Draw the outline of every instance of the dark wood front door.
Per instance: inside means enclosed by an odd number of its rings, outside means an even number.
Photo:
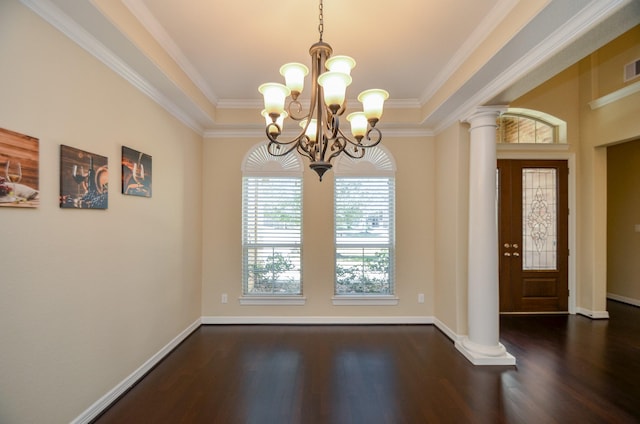
[[[498,160],[498,208],[500,312],[564,312],[568,310],[568,162],[561,160]]]

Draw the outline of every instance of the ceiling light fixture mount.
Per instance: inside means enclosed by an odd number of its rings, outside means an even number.
[[[259,92],[263,94],[265,109],[261,112],[266,121],[266,134],[269,140],[268,150],[271,155],[283,156],[295,151],[311,160],[309,167],[317,173],[321,181],[325,172],[332,168],[332,160],[343,153],[354,159],[363,158],[366,148],[376,146],[382,139],[382,133],[376,126],[382,115],[384,102],[389,96],[387,91],[380,89],[366,90],[359,94],[358,99],[363,105],[363,111],[350,113],[346,119],[350,122],[353,139],[345,135],[340,127],[340,118],[346,110],[346,88],[353,82],[350,73],[355,66],[355,61],[347,56],[332,56],[332,47],[323,41],[323,1],[319,1],[319,41],[311,46],[309,53],[312,59],[311,78],[311,96],[308,113],[304,113],[299,97],[303,90],[305,77],[310,71],[305,65],[298,63],[287,63],[280,68],[280,72],[285,78],[286,85],[275,83],[266,83],[259,86]],[[287,141],[277,140],[282,133],[284,120],[288,118],[298,121],[302,130],[292,139]],[[285,106],[287,97],[291,97],[289,103]]]

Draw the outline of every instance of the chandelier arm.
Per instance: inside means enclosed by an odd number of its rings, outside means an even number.
[[[373,147],[377,145],[381,142],[382,138],[382,134],[380,130],[376,127],[372,127],[367,131],[365,139],[371,143],[361,144],[365,148]],[[371,138],[372,132],[375,137],[376,138]]]
[[[311,160],[315,160],[312,151],[311,151],[308,137],[304,135],[290,141],[284,142],[279,141],[273,138],[268,133],[269,142],[267,146],[268,153],[274,156],[284,156],[290,153],[294,150],[296,150],[303,156]]]
[[[284,156],[290,153],[294,150],[297,150],[299,154],[306,157],[311,160],[313,160],[313,156],[303,146],[303,145],[295,140],[291,142],[286,144],[276,141],[270,140],[267,146],[268,153],[277,157]],[[282,146],[289,146],[285,149],[281,149]]]
[[[294,138],[286,141],[276,139],[282,134],[282,128],[276,123],[269,124],[265,130],[269,142],[269,146],[273,145],[279,147],[292,146],[285,149],[285,153],[272,153],[276,156],[282,156],[290,152],[295,148],[297,144],[303,144],[304,155],[312,160],[314,158],[308,148],[309,140],[305,133],[310,121],[302,128]],[[274,136],[270,130],[274,126],[277,130]]]
[[[281,128],[275,123],[270,125],[272,126],[266,128],[266,135],[269,141],[267,148],[270,154],[274,156],[284,156],[298,147],[306,137],[303,133],[297,137],[289,141],[280,141],[276,138],[281,132]],[[313,157],[306,148],[299,152],[310,159],[314,158]],[[271,127],[275,127],[278,131],[274,137],[269,129]]]
[[[280,149],[281,145],[282,144],[276,142],[270,141],[267,146],[267,149],[269,153],[273,156],[284,156],[288,154],[295,149],[296,145],[292,145],[287,149]]]
[[[312,113],[312,109],[305,115],[297,115],[302,113],[302,104],[297,100],[292,100],[288,105],[286,109],[289,118],[297,121],[301,121],[306,118],[308,118]],[[296,110],[292,110],[292,106],[295,106]]]
[[[330,139],[334,139],[337,138],[338,134],[339,133],[343,135],[340,129],[340,122],[339,118],[335,115],[331,114],[327,114],[328,119],[330,116],[331,122],[329,128],[330,132],[331,130],[331,135]]]
[[[363,143],[361,139],[361,141],[354,140],[345,135],[341,130],[338,131],[341,138],[342,138],[354,146],[359,147],[366,149],[367,148],[374,147],[379,144],[382,140],[382,133],[377,127],[373,127],[368,129],[366,135],[363,139],[368,141],[368,143]],[[372,136],[376,138],[371,138]]]
[[[338,136],[334,140],[331,149],[333,153],[331,153],[331,154],[327,160],[327,162],[331,162],[335,157],[339,156],[342,152],[346,152],[345,150],[347,146],[346,139],[343,137]]]
[[[343,133],[341,129],[338,130],[339,138],[340,138],[344,140],[350,144],[356,147],[370,147],[365,145],[364,145],[360,142],[351,138]]]
[[[341,144],[342,148],[338,151],[333,153],[332,157],[337,156],[341,153],[343,153],[350,157],[354,159],[359,159],[363,157],[365,152],[363,146],[349,139],[348,137],[341,136],[337,138],[343,142]],[[347,148],[347,143],[351,144],[355,146],[353,154]]]
[[[335,150],[335,143],[338,142],[339,124],[339,119],[328,111],[329,110],[325,108],[323,111],[325,114],[327,122],[323,127],[321,132],[323,141],[321,148],[321,158],[325,158],[327,154],[327,150],[331,144],[331,151]],[[333,153],[330,157],[331,158],[335,156]]]
[[[298,153],[314,162],[314,156],[312,152],[313,146],[308,143],[309,139],[305,136],[303,136],[303,138],[299,141],[301,142],[296,143],[295,148],[297,149]]]

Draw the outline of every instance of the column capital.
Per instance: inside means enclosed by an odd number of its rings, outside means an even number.
[[[463,119],[461,121],[471,124],[470,130],[484,126],[496,126],[496,118],[507,110],[508,106],[504,105],[497,105],[493,106],[479,106]]]

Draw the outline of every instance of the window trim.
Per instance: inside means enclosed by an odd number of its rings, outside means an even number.
[[[381,295],[377,294],[365,295],[359,294],[355,295],[345,294],[335,294],[332,298],[333,305],[338,306],[394,306],[399,304],[399,297],[396,295]],[[394,288],[395,290],[395,283]]]
[[[285,306],[289,305],[298,306],[302,306],[306,304],[306,297],[303,295],[284,295],[280,296],[266,295],[243,295],[239,297],[239,304],[244,305],[262,306],[264,305]]]

